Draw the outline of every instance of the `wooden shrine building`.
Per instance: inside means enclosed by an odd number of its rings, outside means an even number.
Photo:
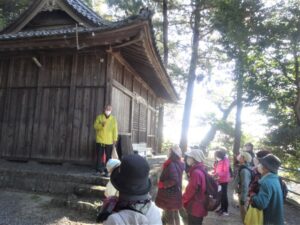
[[[72,162],[90,164],[94,161],[95,147],[95,135],[93,123],[97,115],[101,113],[105,104],[110,102],[113,106],[113,113],[119,122],[119,134],[130,136],[133,143],[145,143],[154,149],[156,144],[157,114],[158,107],[165,102],[177,102],[177,96],[160,58],[156,46],[151,21],[151,13],[147,10],[141,10],[141,14],[116,22],[111,22],[104,19],[99,16],[79,0],[35,0],[19,17],[0,32],[0,157],[10,159],[50,161],[59,162]]]

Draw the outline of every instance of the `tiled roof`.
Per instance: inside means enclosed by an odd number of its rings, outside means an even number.
[[[100,26],[103,25],[107,25],[111,22],[105,20],[98,15],[86,5],[81,1],[79,0],[66,0],[66,1],[70,6],[76,10],[76,12],[80,14],[84,17],[88,19],[94,23]]]
[[[0,35],[0,40],[9,40],[22,39],[36,37],[56,36],[59,35],[71,34],[76,32],[76,27],[72,28],[69,28],[45,30],[31,31],[26,31],[10,34],[4,34]],[[86,32],[92,30],[96,28],[90,28],[78,27],[77,30],[78,33]]]
[[[75,26],[71,28],[69,26],[68,28],[52,29],[37,30],[29,31],[22,31],[15,33],[1,34],[0,36],[0,40],[11,40],[22,39],[38,37],[58,36],[61,35],[72,34],[76,33],[76,28]],[[147,20],[151,15],[151,11],[147,11],[150,13],[143,13],[143,12],[138,15],[132,16],[120,21],[114,22],[110,22],[106,24],[103,24],[100,26],[90,28],[84,27],[78,27],[77,30],[78,33],[92,32],[94,31],[109,30],[116,29],[120,27],[128,25],[137,21],[143,20]],[[72,2],[72,4],[75,4],[75,2],[81,2],[77,0],[66,0]],[[99,16],[100,20],[102,19]]]

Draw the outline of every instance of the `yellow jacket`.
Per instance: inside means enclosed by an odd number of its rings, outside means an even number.
[[[111,115],[107,118],[106,117],[104,114],[100,114],[96,119],[94,123],[94,128],[96,132],[96,143],[104,144],[108,145],[112,145],[114,141],[117,141],[118,137],[118,130],[116,118]]]

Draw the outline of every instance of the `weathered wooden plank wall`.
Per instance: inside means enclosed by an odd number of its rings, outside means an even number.
[[[113,114],[117,117],[119,125],[119,130],[121,134],[131,135],[133,143],[137,143],[146,142],[151,147],[155,148],[156,144],[156,97],[146,85],[138,77],[128,70],[125,65],[122,65],[116,58],[114,61],[114,68],[112,72],[115,83],[114,84],[112,98],[113,110]]]
[[[106,53],[100,49],[88,52],[53,52],[49,53],[41,52],[34,52],[11,56],[0,56],[0,156],[16,159],[33,159],[57,161],[62,162],[69,161],[83,163],[92,163],[94,159],[95,136],[93,126],[93,122],[97,114],[101,113],[104,103],[104,98],[106,58]],[[42,65],[40,68],[34,63],[32,57],[36,57]]]

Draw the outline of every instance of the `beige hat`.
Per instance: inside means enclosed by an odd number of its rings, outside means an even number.
[[[246,162],[250,163],[252,160],[252,156],[250,155],[251,154],[245,151],[241,151],[240,154],[240,156],[243,156]]]
[[[185,155],[192,158],[198,162],[203,162],[205,161],[205,157],[202,151],[197,149],[193,149],[191,150],[186,152]]]
[[[171,151],[175,153],[177,156],[181,158],[182,156],[182,152],[179,146],[178,145],[174,145],[171,147]]]

